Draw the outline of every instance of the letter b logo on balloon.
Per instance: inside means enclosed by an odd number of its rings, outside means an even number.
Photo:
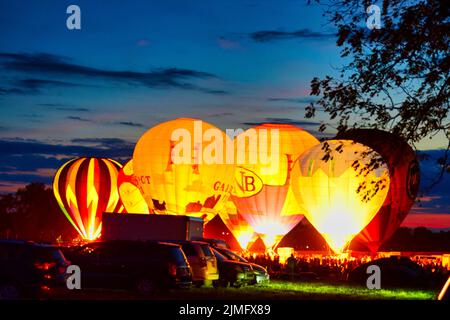
[[[242,167],[238,167],[235,171],[235,182],[236,186],[234,189],[235,195],[239,197],[249,197],[256,194],[260,192],[263,186],[263,182],[260,177],[250,170],[246,169]]]

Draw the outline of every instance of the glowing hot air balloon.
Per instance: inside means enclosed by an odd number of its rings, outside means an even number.
[[[275,246],[285,234],[289,232],[302,218],[303,209],[299,207],[290,189],[290,178],[293,161],[301,154],[313,146],[319,144],[318,140],[306,131],[291,125],[281,124],[263,124],[247,130],[235,138],[236,161],[235,180],[235,186],[233,190],[232,199],[236,206],[238,211],[263,240],[267,248]]]
[[[292,179],[292,187],[296,198],[305,209],[305,216],[309,221],[322,235],[333,250],[338,253],[343,252],[345,245],[371,221],[383,204],[389,189],[389,172],[387,166],[383,164],[376,168],[369,165],[374,158],[381,158],[378,154],[368,147],[348,140],[329,140],[312,148],[299,157],[293,168]]]
[[[138,181],[134,175],[133,168],[133,163],[132,158],[123,166],[119,172],[117,181],[118,189],[119,194],[122,202],[125,208],[127,213],[145,214],[149,214],[150,211],[146,202],[140,191]]]
[[[391,237],[401,224],[405,218],[413,204],[418,190],[420,179],[420,172],[418,162],[414,150],[400,137],[391,133],[375,129],[353,129],[346,132],[340,133],[337,138],[340,139],[349,139],[367,145],[381,155],[389,168],[390,178],[390,185],[388,194],[381,208],[375,217],[371,221],[358,235],[355,239],[355,241],[364,243],[373,253],[377,252],[382,243]]]
[[[159,124],[146,132],[139,140],[136,145],[133,156],[133,165],[135,175],[139,181],[141,191],[148,205],[158,214],[171,214],[188,215],[204,218],[207,223],[227,201],[232,187],[232,181],[234,166],[233,162],[227,163],[225,154],[226,146],[232,147],[232,142],[222,131],[208,123],[194,119],[182,118]]]
[[[123,206],[120,200],[117,188],[117,177],[121,165],[114,160],[103,158],[88,158],[84,157],[71,160],[64,164],[56,173],[53,184],[53,191],[57,201],[61,209],[73,226],[84,240],[93,240],[99,237],[101,232],[101,216],[104,211],[111,212],[123,212]]]
[[[253,229],[243,217],[238,212],[233,202],[232,201],[228,201],[223,209],[219,213],[220,217],[226,226],[237,240],[242,249],[247,249],[249,243],[254,241],[257,237]]]

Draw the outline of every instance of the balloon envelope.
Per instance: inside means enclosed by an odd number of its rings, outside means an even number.
[[[401,137],[391,133],[375,129],[354,129],[341,133],[337,137],[340,139],[347,139],[359,142],[370,147],[382,156],[389,169],[390,175],[390,185],[388,194],[382,206],[375,217],[371,221],[358,235],[355,240],[363,243],[374,253],[378,250],[382,243],[389,239],[402,223],[414,203],[418,190],[420,179],[420,173],[419,166],[415,152]]]
[[[242,249],[247,249],[249,243],[255,240],[257,236],[253,229],[237,210],[233,202],[229,200],[225,205],[223,209],[219,213],[220,217],[226,226],[237,240]]]
[[[313,147],[300,156],[294,167],[292,175],[292,185],[294,193],[297,199],[305,209],[305,216],[309,221],[322,235],[332,249],[336,252],[342,252],[346,244],[370,222],[383,204],[389,189],[389,174],[387,166],[383,164],[377,168],[368,167],[372,158],[380,157],[370,148],[361,144],[346,140],[330,140]],[[325,151],[327,144],[329,152]],[[360,171],[366,168],[370,170]],[[326,155],[330,156],[327,161]]]
[[[235,138],[235,149],[238,156],[235,174],[235,186],[233,190],[232,199],[236,206],[238,211],[263,240],[267,248],[272,247],[301,220],[303,211],[298,205],[290,188],[290,173],[294,159],[313,146],[319,144],[318,140],[306,131],[291,125],[279,124],[263,124],[247,130]],[[265,151],[271,157],[270,161],[260,157]],[[239,160],[239,154],[245,155],[244,161]]]
[[[61,209],[73,226],[84,240],[93,240],[99,237],[101,232],[101,218],[103,212],[123,212],[123,206],[120,200],[117,188],[117,177],[121,165],[114,160],[103,158],[88,158],[84,157],[71,160],[60,167],[55,176],[53,184],[53,191],[57,201]]]
[[[181,118],[159,124],[146,132],[139,140],[136,145],[133,156],[134,173],[138,180],[143,195],[149,207],[159,214],[174,214],[195,216],[204,218],[205,222],[209,221],[228,200],[232,184],[234,165],[226,163],[223,152],[226,145],[233,146],[224,132],[210,124],[197,119]]]
[[[119,172],[117,182],[119,195],[127,213],[144,214],[149,214],[150,211],[146,202],[140,191],[138,181],[134,175],[133,167],[133,163],[132,158],[123,166]]]

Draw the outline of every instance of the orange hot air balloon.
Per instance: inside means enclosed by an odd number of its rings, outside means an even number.
[[[83,157],[70,160],[58,169],[53,182],[53,191],[57,201],[61,209],[73,226],[84,240],[93,240],[99,237],[101,232],[101,217],[103,212],[123,212],[124,208],[120,200],[117,188],[117,177],[121,165],[117,162],[113,160],[105,158],[93,158]]]
[[[253,242],[257,237],[253,229],[243,217],[238,212],[233,202],[228,200],[224,208],[219,213],[220,217],[226,226],[237,240],[242,249],[247,249],[250,242]]]
[[[233,160],[227,165],[225,147],[233,149],[232,141],[219,129],[208,123],[195,119],[181,118],[159,124],[148,130],[139,140],[136,145],[133,156],[134,173],[138,180],[143,195],[149,207],[153,209],[158,214],[172,214],[187,215],[204,218],[205,222],[209,221],[224,205],[228,199],[231,190],[234,167]]]
[[[377,214],[367,226],[359,233],[354,242],[361,242],[367,246],[373,253],[377,252],[382,243],[389,239],[402,223],[414,203],[418,190],[420,179],[420,174],[419,165],[414,150],[400,137],[391,133],[375,129],[354,129],[341,133],[336,137],[339,139],[349,139],[367,145],[381,155],[389,168],[390,176],[390,185],[388,194],[382,206]]]
[[[389,188],[389,173],[387,165],[383,164],[377,169],[368,166],[371,160],[380,156],[369,147],[347,140],[329,140],[312,148],[299,157],[294,166],[292,174],[292,187],[296,198],[305,209],[305,216],[309,221],[322,235],[333,250],[338,253],[343,252],[345,247],[373,218],[381,207],[387,195]],[[324,144],[329,145],[329,154],[324,148]]]
[[[122,202],[125,208],[127,213],[144,214],[149,214],[150,211],[146,202],[140,191],[139,186],[138,179],[134,176],[133,167],[133,163],[132,159],[125,163],[119,172],[117,180],[118,191]]]
[[[301,154],[319,142],[316,138],[307,132],[295,126],[283,124],[263,124],[247,130],[235,138],[236,165],[235,176],[235,186],[233,190],[232,199],[236,206],[238,211],[263,240],[267,248],[275,246],[303,217],[303,210],[298,204],[294,197],[290,188],[290,178],[293,161]]]

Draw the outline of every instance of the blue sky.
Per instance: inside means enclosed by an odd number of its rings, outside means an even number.
[[[0,124],[4,138],[18,136],[37,139],[53,139],[58,128],[57,136],[61,139],[104,137],[122,138],[133,141],[148,127],[163,120],[184,115],[201,117],[221,127],[242,127],[245,122],[262,121],[266,118],[286,118],[303,121],[304,108],[311,78],[332,71],[330,67],[339,63],[338,52],[334,45],[333,28],[324,27],[320,8],[301,1],[272,2],[264,1],[128,1],[108,1],[107,5],[99,1],[78,1],[82,16],[82,30],[69,31],[65,25],[67,5],[73,3],[64,1],[7,1],[1,3],[0,26],[3,31],[0,36],[1,52],[26,55],[30,59],[48,62],[62,61],[68,65],[96,69],[97,73],[72,73],[67,69],[54,71],[34,65],[9,67],[1,78],[1,87],[8,93],[1,96],[0,104],[4,112]],[[207,74],[177,78],[177,84],[157,83],[147,85],[115,75],[103,78],[98,72],[163,72],[173,68]],[[301,31],[286,40],[278,35],[263,37],[265,30],[286,33]],[[23,61],[1,57],[0,64],[19,64]],[[317,120],[309,124],[310,130],[317,130]],[[39,59],[38,54],[52,55]],[[14,91],[18,86],[23,92]],[[23,80],[38,80],[31,83]]]
[[[269,121],[291,122],[317,135],[318,125],[328,118],[319,112],[315,119],[304,120],[304,109],[309,101],[309,84],[312,78],[336,74],[336,68],[344,63],[335,44],[335,30],[322,16],[322,8],[317,5],[308,6],[304,0],[260,1],[254,0],[232,1],[116,1],[9,0],[0,2],[0,107],[2,114],[0,121],[0,192],[11,191],[29,181],[49,182],[56,168],[68,158],[80,155],[108,156],[123,160],[131,156],[133,145],[142,133],[156,123],[181,116],[199,117],[222,128],[245,128],[254,123]],[[81,9],[81,30],[67,30],[66,25],[66,7],[76,3]],[[446,143],[441,137],[417,145],[421,149],[438,149]],[[324,136],[332,136],[334,132],[330,129]]]

